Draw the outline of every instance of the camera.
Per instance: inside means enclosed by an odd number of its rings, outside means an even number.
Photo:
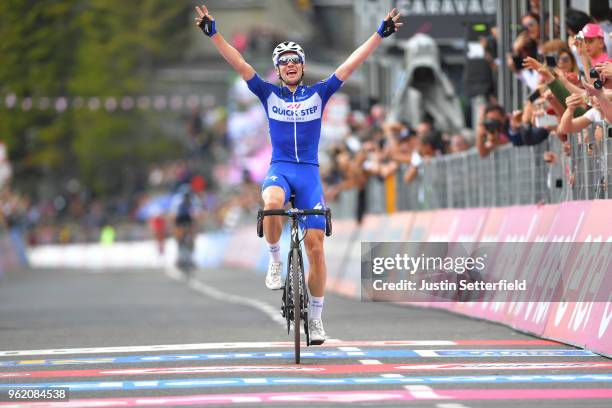
[[[584,41],[584,35],[582,31],[581,31],[577,33],[574,38],[575,38],[576,41]]]
[[[596,68],[591,68],[589,74],[590,78],[595,79],[593,86],[597,89],[602,89],[603,85],[603,83],[600,78],[599,73],[594,69]]]
[[[488,119],[483,122],[483,124],[488,133],[495,133],[501,131],[502,126],[502,122],[498,120],[494,119]]]
[[[549,54],[545,56],[546,64],[549,68],[555,68],[557,64],[556,57],[558,57],[554,54]]]

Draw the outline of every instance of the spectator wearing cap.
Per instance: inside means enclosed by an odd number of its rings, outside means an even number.
[[[598,24],[589,23],[581,31],[584,37],[584,47],[589,58],[590,66],[594,66],[598,64],[606,62],[608,59],[608,55],[605,48],[604,36],[604,32]],[[589,73],[585,71],[585,73]]]

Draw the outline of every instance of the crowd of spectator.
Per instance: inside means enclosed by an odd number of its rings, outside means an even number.
[[[564,152],[570,155],[568,135],[583,130],[594,122],[612,121],[612,68],[612,26],[609,6],[602,3],[600,7],[593,7],[593,16],[574,9],[567,10],[564,24],[568,40],[560,40],[558,20],[552,30],[548,26],[549,19],[542,17],[533,9],[521,17],[522,30],[513,42],[512,53],[506,56],[506,62],[516,77],[526,86],[530,93],[520,109],[507,113],[500,104],[489,104],[484,110],[476,127],[476,146],[481,156],[487,156],[498,146],[509,143],[515,146],[534,145],[541,143],[549,137],[558,137],[564,144]],[[555,156],[547,152],[544,159],[552,160]],[[542,32],[548,33],[550,38],[542,38]],[[543,31],[540,26],[543,20],[546,26]]]
[[[570,155],[569,135],[580,131],[595,122],[612,121],[612,26],[609,6],[593,7],[593,16],[572,8],[567,10],[564,22],[568,40],[561,40],[558,18],[553,19],[555,27],[548,27],[549,19],[540,17],[539,2],[530,2],[531,10],[520,18],[521,28],[512,46],[512,52],[503,58],[497,55],[497,28],[493,27],[488,36],[483,37],[481,43],[493,74],[489,76],[492,83],[484,87],[488,92],[472,129],[466,129],[456,133],[443,133],[436,129],[431,118],[426,117],[419,123],[409,123],[387,119],[382,106],[376,105],[366,114],[356,111],[351,114],[349,120],[350,132],[344,140],[331,146],[328,150],[329,161],[325,161],[321,169],[326,188],[328,201],[334,200],[343,189],[355,188],[362,192],[371,176],[383,180],[394,174],[402,183],[410,183],[417,179],[419,168],[433,158],[474,148],[484,158],[501,145],[528,146],[540,144],[550,137],[558,137],[563,144],[563,153]],[[503,60],[530,92],[520,109],[509,112],[497,101],[495,78]],[[558,158],[553,152],[545,152],[544,161],[553,162]],[[594,130],[595,137],[602,137],[601,128]],[[546,25],[542,31],[541,23]]]

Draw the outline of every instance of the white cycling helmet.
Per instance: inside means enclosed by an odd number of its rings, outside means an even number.
[[[285,41],[277,45],[274,50],[272,56],[272,58],[275,68],[278,64],[278,58],[283,54],[287,52],[295,52],[302,60],[305,64],[305,54],[301,46],[294,42],[289,41]]]

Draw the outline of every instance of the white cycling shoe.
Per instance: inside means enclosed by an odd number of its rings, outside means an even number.
[[[321,345],[327,340],[327,336],[324,330],[323,326],[322,319],[318,318],[309,319],[308,325],[309,333],[309,338],[310,344],[315,345]]]
[[[282,281],[281,277],[282,273],[282,262],[277,262],[269,261],[268,269],[265,281],[266,287],[271,290],[278,290],[282,288]]]

